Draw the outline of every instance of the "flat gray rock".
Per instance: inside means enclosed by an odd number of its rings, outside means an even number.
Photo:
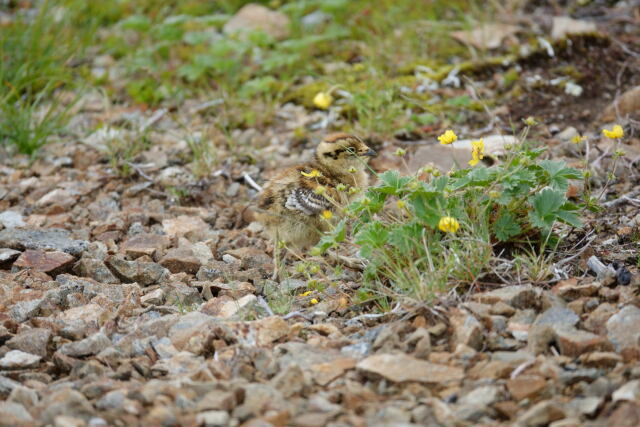
[[[22,251],[27,249],[54,250],[64,252],[74,256],[78,256],[88,248],[88,241],[71,239],[70,234],[67,230],[59,229],[28,230],[24,229],[14,229],[10,228],[0,231],[0,247],[9,248]]]

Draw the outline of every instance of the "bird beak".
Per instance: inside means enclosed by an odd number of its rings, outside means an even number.
[[[374,149],[370,149],[365,153],[363,154],[364,156],[373,157],[377,155],[376,151],[372,150]]]

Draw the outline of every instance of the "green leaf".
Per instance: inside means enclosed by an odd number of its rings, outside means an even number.
[[[362,246],[369,246],[375,248],[380,248],[387,242],[389,234],[389,230],[382,224],[378,222],[373,222],[368,224],[360,230],[356,236],[355,243]]]
[[[343,219],[336,225],[334,229],[327,233],[323,234],[320,240],[316,246],[319,253],[323,253],[330,248],[342,242],[346,239],[346,219]]]
[[[373,258],[374,251],[377,249],[382,248],[387,241],[389,232],[384,225],[378,222],[371,222],[366,224],[359,230],[355,236],[355,243],[360,246],[360,253],[362,257],[369,259]]]
[[[411,181],[411,177],[401,177],[398,171],[390,171],[385,172],[379,176],[380,184],[375,187],[376,190],[386,194],[398,194],[405,189],[406,185]]]
[[[399,251],[404,254],[408,254],[412,252],[416,245],[420,245],[422,235],[424,228],[420,223],[410,223],[394,228],[390,231],[388,241],[392,245]]]
[[[420,220],[428,225],[432,228],[436,228],[444,210],[443,208],[445,201],[442,193],[430,192],[428,193],[425,192],[421,193],[414,193],[409,200],[416,215]]]
[[[565,194],[566,193],[547,187],[532,198],[532,202],[533,210],[529,212],[529,218],[532,224],[537,227],[547,231],[551,228],[554,222],[560,221],[575,227],[580,227],[582,224],[578,215],[578,207],[572,203],[567,201]]]
[[[551,188],[566,192],[569,184],[568,180],[573,179],[582,179],[582,174],[576,169],[567,167],[567,164],[563,161],[544,160],[539,162],[539,165],[545,173],[547,179]]]
[[[520,226],[517,222],[513,214],[507,211],[503,211],[498,219],[493,225],[493,229],[494,233],[499,240],[503,242],[508,241],[512,237],[519,235],[522,231]]]
[[[558,217],[561,221],[574,227],[580,227],[583,225],[581,220],[580,220],[578,215],[574,212],[562,210],[560,211],[559,211],[557,215]]]

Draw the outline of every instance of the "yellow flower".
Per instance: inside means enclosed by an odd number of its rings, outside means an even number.
[[[437,138],[440,142],[440,144],[445,145],[451,144],[457,140],[457,135],[455,134],[453,130],[446,130],[444,133]]]
[[[348,191],[349,196],[350,195],[356,194],[361,190],[357,187],[350,187]]]
[[[328,93],[322,92],[318,92],[315,96],[313,100],[313,104],[318,108],[322,109],[326,109],[330,107],[333,101],[333,97]]]
[[[321,214],[322,217],[327,220],[331,219],[333,217],[333,213],[329,210],[323,210]]]
[[[319,171],[315,169],[312,170],[312,171],[308,173],[304,171],[299,172],[302,173],[300,174],[308,178],[312,178],[321,177],[322,175],[323,174]]]
[[[482,159],[484,158],[484,144],[483,139],[479,139],[481,140],[473,141],[471,142],[472,146],[472,160],[468,161],[469,165],[474,166]]]
[[[524,122],[526,125],[531,127],[537,125],[538,123],[534,117],[532,116],[528,116],[524,121]]]
[[[579,143],[584,141],[587,139],[586,136],[582,136],[579,134],[578,134],[573,137],[572,137],[570,141],[574,144],[579,144]]]
[[[624,131],[621,125],[615,124],[610,132],[608,129],[603,129],[602,132],[605,137],[612,139],[619,139],[623,137],[624,135]]]
[[[454,218],[453,217],[445,216],[440,219],[438,226],[439,229],[444,232],[453,233],[457,232],[460,226],[459,222]]]
[[[345,184],[341,183],[340,183],[336,185],[336,190],[340,191],[344,191],[348,188],[347,187]]]
[[[401,157],[405,155],[406,154],[406,150],[401,148],[398,148],[394,153],[395,156]]]
[[[324,194],[326,192],[326,188],[323,186],[319,185],[313,190],[315,194],[320,195]]]
[[[355,173],[357,171],[355,167],[350,167],[348,170],[349,173]]]
[[[315,298],[314,298],[309,301],[311,305],[315,305],[319,303],[319,301]]]
[[[307,291],[299,295],[301,297],[305,297],[311,294],[312,294],[313,291]]]
[[[400,209],[402,209],[406,207],[406,202],[402,200],[398,200],[396,203],[396,206]]]

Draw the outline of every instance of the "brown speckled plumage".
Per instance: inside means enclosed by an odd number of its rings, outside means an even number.
[[[257,203],[257,217],[272,237],[284,242],[288,245],[300,249],[314,245],[319,239],[321,232],[327,228],[327,222],[321,217],[322,211],[329,210],[337,214],[336,204],[341,207],[355,199],[366,189],[368,181],[366,166],[369,156],[376,154],[361,140],[355,136],[343,133],[330,134],[318,145],[314,159],[307,163],[284,170],[265,185]],[[349,195],[347,191],[339,191],[336,187],[342,183],[347,189],[352,186],[361,189],[359,193]],[[315,170],[322,175],[315,177],[309,177],[302,174],[310,174]],[[325,188],[324,196],[317,194],[319,185]]]

